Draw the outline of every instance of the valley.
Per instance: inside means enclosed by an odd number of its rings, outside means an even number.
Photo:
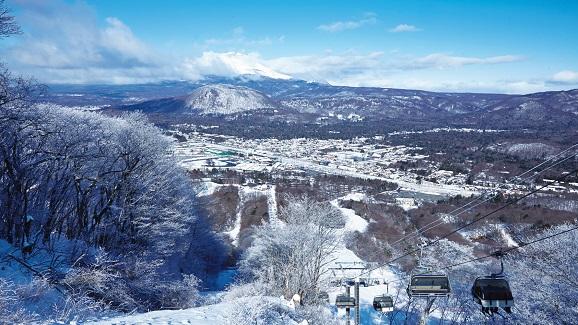
[[[0,324],[188,325],[418,325],[578,324],[578,51],[570,32],[578,29],[578,2],[533,0],[517,1],[229,1],[0,0]]]
[[[394,303],[399,309],[391,318],[399,320],[415,317],[424,305],[401,295],[407,285],[407,275],[421,262],[416,252],[393,264],[387,261],[448,234],[452,234],[427,253],[429,265],[442,265],[453,261],[474,258],[523,243],[522,239],[575,221],[578,216],[578,179],[572,175],[560,182],[553,181],[575,165],[578,136],[573,108],[559,105],[550,113],[548,104],[560,96],[570,103],[567,94],[538,94],[523,96],[472,94],[439,94],[409,90],[346,88],[291,80],[275,80],[263,78],[205,80],[219,84],[179,84],[180,89],[191,87],[191,91],[172,98],[141,99],[135,104],[118,104],[104,93],[90,94],[108,103],[99,110],[104,115],[142,114],[162,128],[173,143],[171,154],[193,182],[198,192],[198,210],[227,244],[228,256],[225,265],[234,270],[241,268],[260,231],[268,225],[282,228],[287,223],[286,210],[294,200],[304,199],[330,204],[345,221],[336,232],[337,239],[331,262],[324,267],[320,290],[333,302],[342,290],[339,284],[353,279],[371,269],[366,280],[373,284],[360,290],[360,298],[364,306],[387,289],[396,295]],[[198,316],[153,314],[127,318],[125,322],[171,320],[196,323],[208,319],[225,322],[229,317],[207,306],[195,310]],[[477,218],[544,185],[544,189],[527,199],[506,208],[497,216],[460,230]],[[440,302],[440,310],[432,310],[431,319],[460,319],[460,313],[446,307],[452,301]],[[384,316],[363,306],[362,323],[378,322]],[[226,301],[235,288],[234,281],[219,294],[216,302]],[[360,265],[360,270],[342,271],[343,265]],[[343,310],[332,310],[333,317],[344,318]],[[216,304],[213,308],[223,308],[234,314],[236,309]],[[569,114],[561,121],[560,108]],[[284,306],[288,303],[282,299],[275,302]],[[516,119],[503,119],[515,115]]]

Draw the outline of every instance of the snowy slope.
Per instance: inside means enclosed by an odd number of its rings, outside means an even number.
[[[239,306],[249,302],[254,297],[244,297],[223,303],[182,310],[175,310],[155,311],[146,313],[100,320],[91,324],[103,325],[108,324],[196,324],[202,325],[209,324],[235,324],[237,319],[231,316],[239,313]],[[328,267],[337,267],[339,262],[350,263],[354,262],[359,263],[363,262],[354,252],[346,248],[344,238],[353,231],[365,231],[368,222],[350,209],[343,208],[339,206],[339,198],[330,202],[341,211],[345,219],[345,226],[340,232],[341,239],[333,261]],[[374,297],[388,292],[386,285],[382,284],[373,286],[360,288],[360,299],[362,306],[361,320],[363,324],[377,324],[385,319],[383,315],[373,310],[372,301]],[[381,267],[370,273],[372,278],[390,283],[389,293],[395,296],[403,290],[400,275],[388,267]],[[344,291],[343,287],[330,287],[328,291],[330,299],[330,306],[334,304],[336,296]],[[365,196],[359,193],[353,193],[340,199],[364,200]],[[401,308],[408,302],[401,294],[396,301],[396,307]],[[275,188],[267,188],[268,201],[274,200]],[[346,274],[335,274],[336,276],[357,277],[360,271],[354,271]],[[336,313],[343,320],[345,316],[345,311],[331,308],[332,312]],[[287,302],[279,298],[267,297],[272,300],[283,304]],[[297,322],[287,319],[287,324],[299,325]],[[401,318],[405,315],[401,312],[397,317]],[[331,271],[325,275],[332,277]]]
[[[374,297],[388,293],[394,296],[396,308],[401,309],[408,302],[404,295],[397,295],[404,290],[402,276],[389,266],[384,266],[375,269],[368,273],[363,273],[359,270],[351,270],[333,271],[328,273],[328,277],[345,278],[353,279],[359,276],[379,280],[381,284],[367,287],[360,287],[361,319],[361,324],[382,324],[387,317],[373,309],[372,304]],[[348,234],[355,231],[365,232],[369,223],[363,218],[356,214],[354,210],[341,207],[339,203],[346,200],[362,201],[368,198],[362,193],[356,193],[354,192],[330,202],[341,211],[345,219],[345,226],[341,231],[342,238],[335,254],[333,263],[329,264],[329,267],[340,267],[340,263],[361,263],[365,262],[353,252],[345,247],[345,243]],[[345,289],[342,287],[330,287],[328,291],[330,298],[330,303],[334,303],[338,294],[343,294]],[[336,311],[341,320],[345,320],[345,311],[342,309]],[[403,311],[395,317],[403,320]],[[389,283],[389,287],[382,283]]]
[[[338,208],[341,212],[345,219],[345,226],[343,230],[345,233],[354,231],[363,232],[366,230],[368,223],[365,219],[356,214],[354,210],[340,207],[338,201],[340,200],[335,200],[330,203]]]
[[[155,311],[146,313],[108,319],[104,319],[94,322],[88,322],[84,324],[104,325],[109,324],[187,324],[204,325],[225,324],[226,322],[223,310],[226,307],[225,304],[220,304],[216,305],[212,305],[182,310],[167,310]]]
[[[272,306],[276,306],[284,310],[284,312],[289,312],[294,309],[290,306],[289,302],[279,298],[264,296],[259,296],[257,301],[255,297],[244,297],[221,303],[188,309],[178,310],[163,310],[106,319],[101,319],[97,321],[84,323],[84,324],[101,325],[116,324],[120,325],[139,324],[148,324],[183,325],[187,324],[202,325],[221,325],[237,324],[241,321],[246,324],[267,324],[267,321],[260,318],[259,308],[247,308],[250,306],[261,305],[265,308]],[[299,325],[307,325],[303,322],[299,323],[293,320],[289,317],[284,317],[279,314],[273,316],[276,324]]]
[[[273,104],[267,96],[257,91],[245,87],[222,84],[211,84],[195,89],[186,99],[185,104],[187,108],[195,110],[202,114],[233,114],[241,112],[265,108],[272,108]]]

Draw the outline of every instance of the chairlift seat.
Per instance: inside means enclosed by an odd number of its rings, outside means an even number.
[[[481,277],[476,279],[472,287],[472,294],[476,302],[482,306],[483,310],[487,310],[487,308],[502,308],[508,312],[510,311],[514,304],[514,300],[508,281],[502,277]]]
[[[392,312],[394,308],[393,298],[391,296],[383,295],[382,296],[378,296],[374,298],[373,302],[373,306],[376,311],[383,312]]]
[[[351,308],[356,306],[356,301],[355,297],[349,296],[349,297],[343,294],[341,294],[336,297],[336,301],[335,303],[336,307],[341,308]]]
[[[408,295],[411,297],[441,297],[448,296],[451,292],[451,288],[450,284],[449,279],[446,275],[422,275],[413,275],[407,289]]]

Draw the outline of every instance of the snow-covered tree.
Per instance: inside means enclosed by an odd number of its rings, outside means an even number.
[[[0,0],[0,38],[8,37],[9,36],[20,33],[20,27],[15,21],[14,16],[10,12],[6,6],[4,5],[5,1],[4,0]]]
[[[508,256],[505,262],[509,265],[507,269],[516,305],[515,312],[519,320],[523,323],[558,324],[574,324],[578,318],[578,231],[572,231],[562,235],[527,246]],[[563,225],[548,229],[542,233],[525,239],[526,242],[561,232],[576,226],[574,225]]]
[[[40,250],[48,252],[53,258],[45,263],[67,263],[74,266],[64,278],[72,300],[66,306],[85,306],[84,299],[95,299],[125,311],[124,304],[144,310],[169,306],[184,307],[192,305],[196,292],[197,278],[207,279],[218,271],[226,257],[225,247],[220,238],[212,232],[208,223],[199,215],[193,186],[171,155],[172,141],[137,113],[119,117],[107,117],[97,113],[77,111],[51,105],[35,105],[18,99],[2,106],[0,112],[0,238],[19,248],[24,257]],[[101,247],[118,261],[113,268],[100,268],[94,251]],[[134,255],[147,265],[147,273],[131,271],[130,262]],[[60,272],[54,265],[48,265],[41,271]],[[63,308],[62,315],[71,315],[70,308]],[[181,273],[194,275],[183,279]],[[125,296],[125,300],[121,302],[117,298]]]
[[[341,213],[334,207],[328,203],[316,202],[306,198],[297,198],[293,197],[287,199],[288,204],[280,212],[280,219],[285,222],[272,224],[268,223],[258,227],[255,233],[252,245],[247,249],[242,262],[242,271],[268,287],[272,294],[280,294],[288,298],[298,293],[305,302],[319,291],[322,277],[336,250],[339,240],[337,229],[343,227],[344,223]]]

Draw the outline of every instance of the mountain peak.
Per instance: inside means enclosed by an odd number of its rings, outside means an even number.
[[[278,72],[260,62],[252,56],[250,55],[234,52],[229,52],[225,53],[205,53],[202,58],[204,65],[218,65],[220,71],[226,71],[225,75],[246,76],[260,76],[275,79],[284,79],[282,80],[292,79],[291,76]]]
[[[269,97],[262,93],[246,87],[226,84],[210,84],[195,89],[185,100],[187,108],[197,110],[202,114],[232,114],[247,111],[265,108],[272,108],[273,104]]]

